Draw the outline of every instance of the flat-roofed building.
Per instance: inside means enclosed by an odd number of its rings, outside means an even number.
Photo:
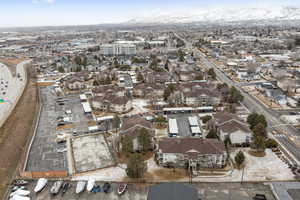
[[[132,44],[104,44],[100,46],[100,50],[101,54],[106,55],[135,55],[136,53],[136,45]]]

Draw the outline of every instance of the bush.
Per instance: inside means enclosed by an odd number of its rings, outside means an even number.
[[[238,167],[240,167],[243,163],[245,159],[244,153],[241,151],[239,151],[236,155],[234,159],[237,166]]]
[[[265,141],[265,144],[266,148],[277,148],[278,147],[278,143],[273,139],[269,139]]]
[[[140,154],[133,154],[130,158],[129,163],[128,161],[126,172],[128,177],[133,178],[142,178],[147,170],[147,165],[143,160]]]
[[[211,129],[206,137],[207,138],[212,138],[210,139],[218,138],[218,136],[216,132],[217,131],[212,130]]]
[[[201,119],[204,124],[206,124],[212,117],[208,115],[205,116],[201,118]]]

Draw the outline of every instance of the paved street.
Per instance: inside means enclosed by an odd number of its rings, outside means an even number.
[[[205,55],[197,49],[192,47],[192,44],[180,37],[175,33],[174,33],[177,37],[182,39],[186,44],[186,48],[190,49],[190,50],[194,49],[194,55],[200,57],[204,65],[205,65],[209,68],[213,68],[219,80],[227,84],[229,87],[234,86],[239,90],[244,97],[243,103],[251,112],[255,112],[261,114],[265,116],[268,122],[269,127],[269,131],[274,130],[287,135],[287,137],[283,137],[277,138],[281,145],[289,152],[296,162],[300,165],[300,149],[292,140],[299,142],[299,131],[291,125],[282,125],[287,124],[279,118],[279,114],[275,111],[267,108],[260,102],[255,98],[242,90],[241,86],[233,81],[227,77],[227,75],[220,70],[217,65],[209,61]]]
[[[274,183],[270,183],[277,199],[282,200],[300,200],[300,183],[296,182],[272,182]]]
[[[257,194],[265,194],[268,200],[275,200],[269,185],[266,185],[262,183],[246,183],[242,184],[238,183],[204,183],[186,184],[197,189],[198,193],[199,199],[204,200],[250,200]],[[86,191],[79,195],[75,193],[76,182],[71,182],[71,188],[66,192],[64,196],[59,195],[52,197],[49,193],[49,189],[53,184],[52,180],[41,193],[36,194],[32,193],[31,195],[31,199],[36,200],[42,200],[60,199],[73,200],[77,199],[86,200],[140,200],[147,199],[147,195],[149,190],[149,184],[129,184],[128,189],[123,195],[119,196],[116,191],[118,186],[114,183],[111,184],[111,190],[106,194],[102,192],[94,193],[90,193]],[[35,186],[35,182],[32,182],[27,188],[32,191],[33,187]],[[98,182],[97,185],[103,185],[103,183]]]
[[[299,134],[297,130],[293,127],[289,125],[281,126],[277,126],[285,123],[278,118],[278,114],[274,111],[267,108],[260,102],[250,95],[244,91],[231,80],[221,71],[220,71],[216,65],[207,60],[207,59],[203,54],[198,51],[198,52],[205,64],[214,69],[218,78],[223,82],[224,82],[230,86],[234,86],[241,92],[244,97],[244,99],[243,103],[250,111],[260,113],[258,114],[263,114],[266,118],[268,122],[270,131],[275,130],[281,133],[287,134],[289,136],[298,136]],[[297,161],[299,164],[300,162],[300,151],[299,147],[290,140],[289,137],[283,137],[277,140],[292,154]]]
[[[32,61],[31,60],[27,60],[18,64],[16,67],[16,71],[19,76],[13,76],[11,72],[6,65],[4,65],[0,63],[0,99],[4,99],[6,103],[1,103],[0,106],[0,128],[13,109],[22,93],[25,87],[27,79],[26,75],[26,71],[24,66],[28,63]]]

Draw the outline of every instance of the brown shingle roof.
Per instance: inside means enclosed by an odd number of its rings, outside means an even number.
[[[240,130],[248,133],[251,132],[250,128],[246,125],[238,122],[238,121],[233,120],[231,121],[230,121],[218,127],[220,129],[224,132],[228,133],[232,133],[238,130]]]
[[[122,135],[124,135],[132,137],[138,137],[139,133],[140,135],[140,130],[144,127],[136,126],[130,129],[126,129],[128,130],[122,132]],[[151,137],[154,137],[155,131],[151,129],[147,129]]]
[[[131,100],[129,98],[125,96],[122,96],[118,97],[120,96],[110,95],[106,95],[104,96],[97,96],[92,99],[92,101],[107,102],[111,103],[112,104],[124,105],[125,104],[129,101]]]
[[[231,113],[225,112],[219,112],[213,115],[214,117],[214,118],[218,124],[224,124],[222,123],[227,122],[231,120],[236,120],[242,123],[246,123],[236,115]]]
[[[138,115],[137,115],[130,117],[123,120],[123,122],[121,130],[123,133],[123,131],[127,131],[127,130],[136,126],[143,127],[150,129],[152,129],[152,123],[143,118]]]
[[[192,138],[164,138],[166,139],[162,139],[159,143],[159,150],[163,153],[180,153],[189,155],[193,154],[194,157],[196,153],[198,155],[211,154],[221,154],[225,152],[225,148],[224,144],[216,139],[212,139]]]
[[[123,91],[126,89],[123,87],[121,87],[113,85],[105,85],[103,86],[99,86],[93,89],[92,92],[95,93],[105,93],[110,91],[115,92]]]

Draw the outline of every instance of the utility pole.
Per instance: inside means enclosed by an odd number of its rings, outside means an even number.
[[[244,171],[245,167],[243,167],[242,171],[241,184],[243,183],[244,175]]]

